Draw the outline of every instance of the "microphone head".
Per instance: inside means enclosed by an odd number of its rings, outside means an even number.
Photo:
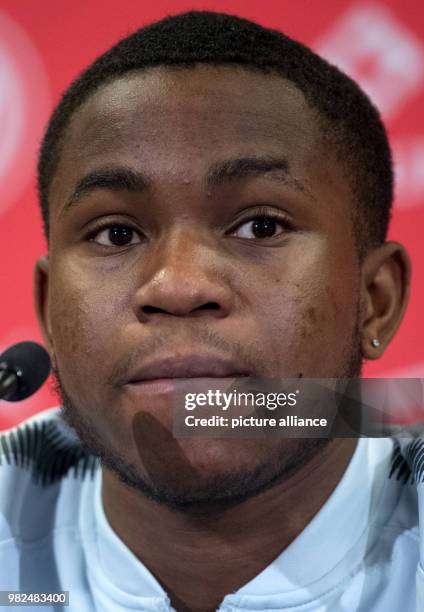
[[[40,388],[47,378],[51,367],[49,354],[42,346],[34,342],[28,341],[24,341],[14,345],[0,355],[0,368],[5,368],[8,370],[13,370],[18,374],[19,384],[13,396],[8,398],[8,401],[19,401],[25,399],[33,394]]]

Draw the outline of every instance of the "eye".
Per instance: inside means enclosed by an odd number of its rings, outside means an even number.
[[[96,230],[92,232],[90,239],[95,242],[104,246],[115,246],[120,247],[140,243],[141,239],[139,233],[129,226],[121,224],[113,224]]]
[[[238,226],[231,234],[235,236],[248,239],[257,239],[272,238],[281,234],[288,228],[288,223],[283,220],[277,218],[269,215],[258,215]]]

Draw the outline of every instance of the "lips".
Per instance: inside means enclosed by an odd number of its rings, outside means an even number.
[[[131,373],[126,384],[137,383],[161,379],[198,378],[222,378],[251,376],[252,373],[231,361],[217,357],[201,355],[193,355],[185,357],[170,357],[163,359],[154,361],[141,366]]]

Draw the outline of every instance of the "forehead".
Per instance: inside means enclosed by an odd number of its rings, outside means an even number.
[[[57,173],[62,181],[63,173],[69,178],[84,168],[116,161],[131,163],[142,160],[146,163],[165,161],[183,150],[185,156],[179,155],[179,166],[183,166],[196,160],[196,168],[221,155],[254,155],[262,152],[289,155],[293,171],[319,152],[320,135],[313,112],[306,103],[302,94],[294,85],[278,76],[252,72],[236,67],[215,67],[203,66],[192,69],[178,69],[156,68],[140,73],[134,73],[113,81],[94,94],[73,117],[68,128]]]
[[[57,212],[70,195],[81,177],[99,169],[117,166],[127,166],[146,175],[155,189],[172,189],[188,182],[196,188],[203,185],[209,168],[223,159],[257,157],[284,158],[287,162],[291,177],[301,185],[315,201],[323,205],[323,214],[328,214],[333,206],[337,206],[345,217],[350,207],[351,193],[342,168],[328,148],[323,147],[317,114],[307,103],[301,91],[292,83],[275,74],[267,74],[232,66],[201,66],[193,68],[170,68],[159,67],[126,75],[105,85],[89,98],[71,119],[50,191],[50,209]]]
[[[134,129],[154,127],[158,134],[170,125],[162,123],[164,119],[172,119],[172,123],[177,128],[176,137],[181,136],[181,130],[193,132],[193,123],[198,127],[199,122],[213,133],[219,134],[220,126],[225,123],[226,140],[252,138],[260,141],[264,138],[285,142],[290,128],[296,129],[301,139],[316,139],[318,132],[313,112],[307,105],[303,95],[292,83],[276,75],[249,71],[243,68],[226,66],[214,67],[204,65],[196,68],[156,68],[140,73],[134,73],[113,81],[91,96],[72,121],[74,137],[89,138],[102,132],[106,136],[112,130],[118,130],[123,137],[127,127],[135,137]]]

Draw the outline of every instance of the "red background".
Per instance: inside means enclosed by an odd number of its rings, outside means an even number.
[[[192,9],[203,9],[227,12],[250,18],[266,26],[279,29],[310,46],[347,71],[367,90],[383,114],[393,146],[397,178],[397,193],[390,237],[404,243],[410,252],[413,264],[413,280],[410,305],[400,331],[382,359],[366,365],[365,376],[424,377],[423,325],[420,316],[424,306],[424,295],[420,275],[424,252],[422,233],[424,221],[424,9],[421,0],[357,1],[337,0],[315,1],[301,0],[243,0],[199,2],[160,0],[153,2],[126,0],[45,0],[41,3],[30,0],[1,0],[0,7],[0,224],[1,230],[0,255],[1,307],[0,330],[0,350],[17,341],[30,339],[41,340],[33,309],[32,290],[32,272],[35,259],[46,252],[35,188],[36,150],[49,114],[60,94],[86,65],[120,38],[141,26],[170,14]],[[34,396],[18,404],[0,402],[0,429],[6,428],[35,412],[58,403],[51,391],[51,384],[47,384]]]

